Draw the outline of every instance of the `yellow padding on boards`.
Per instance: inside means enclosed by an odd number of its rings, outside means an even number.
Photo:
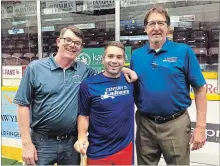
[[[22,154],[22,149],[20,148],[5,146],[1,146],[2,150],[2,157],[6,157],[7,158],[17,160],[20,162],[22,162],[22,156],[21,158]]]
[[[208,101],[220,101],[220,95],[216,94],[206,94],[206,97]],[[195,99],[195,95],[192,93],[190,93],[190,96],[193,101]]]
[[[16,92],[18,89],[18,87],[8,87],[5,86],[1,87],[2,92],[3,91]]]
[[[203,75],[205,79],[217,79],[218,77],[218,72],[203,72]]]
[[[207,100],[212,101],[220,101],[220,95],[216,94],[207,94],[206,97],[207,95]],[[18,87],[2,87],[2,91],[15,91],[15,93],[18,89]],[[190,96],[193,101],[195,98],[194,94],[192,93],[190,93]]]
[[[20,162],[24,162],[22,160],[22,149],[20,148],[11,147],[7,146],[2,146],[2,157],[3,157],[16,160]],[[81,155],[81,163],[80,165],[82,166],[87,165],[87,157],[85,155]],[[57,166],[57,164],[54,164],[54,166]]]
[[[203,74],[206,80],[207,79],[217,79],[218,73],[216,72],[203,72]],[[220,95],[218,94],[207,94],[207,100],[212,101],[219,101],[220,99]],[[16,92],[18,89],[18,87],[1,87],[2,91]],[[193,99],[194,101],[195,97],[193,93],[190,94],[191,99]],[[129,66],[130,64],[128,63],[126,64],[125,65],[125,66]]]

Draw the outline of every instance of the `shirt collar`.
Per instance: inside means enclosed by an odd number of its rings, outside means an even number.
[[[49,58],[50,68],[51,70],[55,70],[61,68],[59,69],[63,69],[55,62],[55,60],[54,56],[50,56]],[[77,62],[78,61],[75,61],[71,64],[70,69],[77,70],[77,65],[78,67]]]
[[[161,49],[160,50],[160,51],[164,51],[167,52],[168,51],[168,47],[170,42],[166,37],[166,40]],[[147,53],[149,53],[153,51],[156,51],[150,47],[149,42],[147,42],[146,45]]]

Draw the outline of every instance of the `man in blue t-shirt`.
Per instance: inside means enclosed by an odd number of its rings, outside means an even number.
[[[105,69],[106,70],[102,73],[87,79],[81,83],[79,93],[79,105],[78,128],[78,140],[74,148],[79,152],[88,156],[87,163],[89,165],[132,165],[132,155],[133,147],[132,143],[134,132],[133,134],[134,118],[134,108],[133,85],[128,83],[121,72],[123,66],[125,62],[125,52],[123,44],[119,42],[113,41],[114,42],[109,42],[104,51],[103,62]],[[87,137],[87,132],[89,133],[88,138]]]
[[[56,39],[57,43],[58,51],[54,57],[53,56],[39,60],[34,61],[29,64],[26,69],[13,102],[18,105],[18,123],[21,136],[22,152],[22,159],[26,165],[53,165],[56,163],[59,165],[80,165],[80,155],[74,150],[73,146],[77,139],[76,124],[78,109],[78,92],[80,83],[87,78],[96,74],[96,71],[82,62],[76,61],[77,56],[78,56],[83,48],[84,35],[80,29],[72,25],[71,25],[61,29],[60,36]],[[128,81],[134,81],[136,78],[136,73],[128,69],[123,69],[123,72]]]
[[[149,42],[142,47],[134,51],[131,58],[131,67],[137,74],[139,79],[135,85],[137,92],[135,98],[135,102],[137,106],[138,110],[136,113],[137,131],[136,140],[137,155],[138,165],[157,165],[162,153],[165,160],[168,165],[189,165],[190,161],[190,142],[192,145],[192,150],[200,149],[204,144],[206,139],[205,135],[206,123],[206,115],[207,107],[205,83],[206,83],[201,72],[197,59],[193,51],[188,45],[181,43],[177,43],[167,40],[166,37],[170,23],[170,19],[167,13],[167,11],[159,7],[153,7],[146,15],[144,21],[145,27],[149,40]],[[187,109],[191,104],[191,100],[189,95],[190,91],[190,84],[193,88],[195,93],[195,100],[197,112],[197,119],[196,126],[192,135],[191,134],[191,124]]]

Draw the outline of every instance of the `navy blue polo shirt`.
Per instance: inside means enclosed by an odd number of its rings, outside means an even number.
[[[134,132],[134,105],[133,88],[133,84],[127,83],[123,74],[118,78],[111,78],[104,76],[102,73],[95,76],[91,77],[86,80],[80,85],[79,96],[79,115],[85,116],[89,116],[89,128],[88,130],[89,134],[88,138],[89,142],[89,146],[87,152],[87,156],[94,159],[101,158],[114,154],[120,151],[126,147],[129,143],[133,141]]]
[[[147,113],[154,116],[168,116],[176,113],[179,111],[187,109],[191,105],[190,92],[190,86],[197,88],[205,85],[206,83],[203,76],[198,62],[196,56],[193,51],[188,45],[181,43],[177,43],[170,41],[167,39],[161,49],[157,52],[149,47],[149,42],[142,47],[134,51],[131,58],[131,69],[135,71],[139,78],[135,85],[135,100],[138,110],[142,112]]]
[[[78,96],[79,86],[82,81],[90,76],[94,75],[96,72],[92,69],[86,65],[80,62],[76,62],[71,65],[69,69],[64,70],[55,62],[54,57],[51,57],[40,60],[37,60],[30,63],[27,67],[14,100],[14,103],[24,106],[30,106],[31,122],[31,128],[35,131],[47,135],[52,136],[56,136],[66,134],[73,134],[75,130],[75,127],[78,110]]]

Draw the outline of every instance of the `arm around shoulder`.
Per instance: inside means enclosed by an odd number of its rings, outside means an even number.
[[[138,77],[135,71],[132,70],[128,68],[124,67],[123,66],[122,71],[126,79],[129,83],[131,83],[137,80],[138,78]]]

